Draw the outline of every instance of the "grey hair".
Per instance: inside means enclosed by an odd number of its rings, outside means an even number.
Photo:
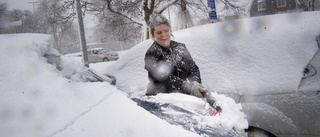
[[[151,34],[153,38],[154,37],[154,33],[155,27],[160,25],[165,24],[168,26],[169,26],[171,32],[171,26],[168,20],[169,19],[167,19],[162,15],[157,13],[153,13],[150,17],[149,24],[151,30]]]

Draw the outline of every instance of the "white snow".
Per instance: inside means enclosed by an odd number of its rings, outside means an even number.
[[[47,63],[43,55],[47,53],[57,54],[55,50],[51,50],[53,45],[53,39],[50,35],[36,34],[13,34],[9,35],[0,35],[1,44],[0,49],[0,136],[12,137],[17,136],[33,137],[42,136],[50,136],[65,137],[70,136],[85,137],[89,136],[154,137],[173,137],[180,136],[189,137],[201,136],[184,129],[180,126],[171,125],[138,106],[127,95],[139,95],[144,94],[148,82],[147,73],[144,69],[144,54],[153,41],[148,40],[139,44],[130,50],[120,55],[120,59],[115,62],[90,64],[91,68],[101,73],[108,73],[117,77],[117,88],[105,82],[88,83],[82,82],[77,82],[77,72],[81,72],[80,64],[70,61],[70,57],[62,56],[63,71],[58,71],[55,66]],[[317,50],[315,37],[320,34],[320,12],[307,12],[242,19],[230,22],[224,22],[196,27],[174,32],[175,40],[186,44],[195,61],[200,68],[202,78],[204,86],[210,90],[220,93],[248,94],[256,94],[297,92],[297,87],[301,79],[304,68]],[[222,123],[226,130],[232,127],[243,128],[248,125],[241,112],[241,105],[235,103],[232,99],[213,93],[225,110],[223,116],[228,118],[221,118],[212,124]],[[167,100],[179,104],[179,100],[169,99],[175,96],[160,94],[158,98],[163,101]],[[196,97],[186,97],[182,101],[198,102]],[[234,119],[246,122],[235,122]],[[66,76],[73,78],[68,80]]]
[[[176,41],[185,43],[189,51],[197,64],[200,68],[201,75],[204,86],[210,90],[220,93],[247,94],[255,94],[280,93],[297,92],[297,88],[303,75],[303,71],[306,66],[318,49],[315,37],[320,34],[319,24],[320,20],[319,16],[319,12],[306,12],[304,13],[297,13],[241,19],[233,21],[216,23],[178,31],[173,33]],[[146,69],[144,71],[144,54],[153,41],[148,40],[134,47],[122,57],[120,57],[119,62],[110,67],[106,68],[103,72],[111,73],[117,77],[118,87],[123,90],[129,92],[135,91],[135,89],[145,89],[148,82]],[[134,73],[124,73],[126,72],[136,72]]]

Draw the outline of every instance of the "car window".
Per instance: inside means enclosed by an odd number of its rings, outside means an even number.
[[[100,50],[104,53],[106,53],[110,51],[106,49],[105,49]]]
[[[97,50],[93,50],[92,53],[94,54],[98,54],[100,52]]]

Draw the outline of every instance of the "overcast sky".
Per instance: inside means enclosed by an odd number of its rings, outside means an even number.
[[[25,9],[33,11],[33,4],[28,2],[34,2],[38,0],[0,0],[1,4],[2,2],[6,2],[8,5],[9,10],[14,9],[20,9],[25,10]]]

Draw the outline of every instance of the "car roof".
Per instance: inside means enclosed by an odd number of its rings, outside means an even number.
[[[100,50],[104,49],[109,50],[105,48],[92,48],[87,50]]]

